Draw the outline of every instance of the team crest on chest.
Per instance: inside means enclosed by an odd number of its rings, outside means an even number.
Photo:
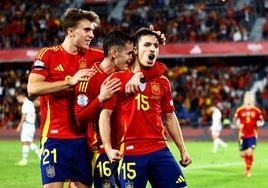
[[[80,61],[79,59],[79,69],[86,69],[87,68],[87,64],[85,59],[83,57]]]
[[[151,82],[151,89],[153,94],[156,95],[160,95],[160,87],[159,83],[153,82]]]

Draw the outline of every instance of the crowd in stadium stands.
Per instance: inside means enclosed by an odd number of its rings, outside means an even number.
[[[178,118],[179,118],[182,125],[190,125],[194,127],[206,126],[210,125],[211,117],[209,113],[209,107],[211,104],[218,105],[223,114],[223,123],[225,127],[232,126],[232,121],[235,110],[241,105],[244,92],[252,87],[255,81],[266,79],[266,74],[267,70],[263,69],[260,65],[229,66],[213,65],[215,66],[199,65],[197,66],[179,66],[169,70],[167,75],[171,81],[174,92],[173,94]],[[256,90],[256,105],[262,109],[266,120],[268,120],[268,83],[263,90]]]
[[[19,106],[16,99],[16,94],[22,90],[27,88],[26,87],[27,83],[28,73],[21,69],[19,69],[15,70],[1,71],[0,84],[0,127],[5,128],[15,128],[18,123],[20,119],[20,113]]]
[[[49,46],[54,44],[58,44],[62,35],[61,30],[60,12],[60,8],[65,5],[62,0],[56,0],[50,1],[46,0],[42,1],[26,0],[18,0],[14,1],[4,0],[0,2],[0,49],[13,48],[36,47]]]
[[[218,4],[214,3],[209,4],[203,3],[209,1],[196,1],[196,4],[185,4],[184,2],[176,0],[171,0],[169,1],[129,1],[124,12],[121,27],[131,33],[136,31],[140,25],[146,26],[151,23],[155,26],[156,30],[161,30],[166,34],[168,43],[185,42],[199,42],[222,41],[231,41],[235,40],[244,41],[248,40],[248,32],[250,28],[253,8],[251,5],[245,5],[236,10],[229,4],[218,1],[222,3]],[[239,38],[235,37],[239,34]]]
[[[209,104],[217,104],[223,113],[223,122],[225,127],[231,126],[234,112],[237,107],[241,105],[241,101],[244,91],[250,88],[255,80],[260,80],[265,79],[267,70],[259,67],[259,65],[231,66],[221,66],[217,65],[213,66],[203,65],[189,66],[181,65],[169,69],[167,75],[171,82],[173,90],[174,90],[173,95],[176,108],[176,113],[181,122],[182,126],[203,127],[209,125],[211,118],[208,110]],[[27,80],[29,71],[24,71],[20,69],[1,72],[0,85],[0,117],[2,127],[8,128],[12,128],[16,127],[20,116],[15,96],[17,91],[26,88]],[[266,122],[268,122],[268,83],[264,90],[256,92],[256,99],[257,105],[262,109]]]
[[[96,33],[95,44],[101,44],[102,40],[106,33],[115,28],[120,28],[130,33],[132,33],[142,26],[147,26],[152,23],[157,30],[163,31],[166,35],[168,43],[185,42],[233,41],[244,41],[248,40],[248,33],[251,25],[253,8],[252,5],[245,5],[237,9],[234,6],[227,3],[221,3],[224,1],[190,1],[172,0],[168,1],[138,0],[128,1],[123,13],[123,20],[113,18],[108,21],[107,17],[102,17],[102,28]],[[68,1],[61,0],[49,1],[20,0],[14,1],[4,0],[0,5],[0,49],[11,48],[36,47],[49,46],[57,44],[61,41],[63,34],[61,28],[61,24],[60,20],[63,7],[68,7]],[[209,5],[207,2],[211,2]]]
[[[167,38],[167,43],[186,42],[233,41],[242,41],[248,40],[248,34],[251,24],[251,18],[253,9],[251,5],[246,5],[238,9],[234,9],[232,5],[220,6],[209,7],[202,1],[187,0],[183,1],[173,0],[168,1],[138,0],[128,2],[123,14],[123,20],[112,19],[108,21],[105,17],[101,17],[103,26],[96,34],[94,43],[100,45],[105,34],[115,28],[120,28],[130,33],[132,33],[142,26],[146,26],[150,23],[154,25],[156,30],[160,30],[164,32]],[[207,108],[209,104],[217,102],[224,114],[224,124],[230,127],[230,122],[235,109],[241,104],[241,97],[255,76],[256,66],[210,66],[203,64],[198,66],[182,66],[174,67],[168,71],[168,76],[171,81],[174,92],[174,100],[176,105],[177,115],[182,125],[188,125],[194,127],[207,126],[210,120]],[[68,6],[69,1],[60,0],[50,1],[18,0],[14,1],[4,0],[0,5],[0,49],[50,46],[55,44],[59,44],[63,35],[60,22],[61,8]],[[26,87],[28,73],[21,69],[1,71],[0,82],[0,126],[7,128],[15,128],[20,116],[15,96],[18,89],[25,89]],[[263,111],[267,123],[268,121],[268,84],[265,90],[257,92],[257,102]],[[262,77],[266,77],[265,71]],[[211,2],[219,2],[215,0]]]

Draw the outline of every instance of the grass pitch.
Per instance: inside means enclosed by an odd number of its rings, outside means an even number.
[[[267,178],[268,166],[268,143],[260,142],[258,144],[255,152],[254,161],[251,173],[252,173],[252,177],[248,178],[243,175],[245,166],[239,155],[237,142],[229,142],[228,146],[225,150],[219,149],[217,153],[212,153],[212,142],[186,142],[187,149],[193,160],[193,162],[188,168],[182,168],[188,184],[188,188],[268,188]],[[18,141],[0,141],[0,152],[1,150],[0,161],[1,168],[0,175],[0,187],[23,188],[41,188],[41,182],[38,157],[32,152],[30,152],[28,165],[21,167],[14,164],[21,159],[21,143]],[[170,147],[175,157],[180,158],[179,152],[171,141]]]
[[[212,142],[186,142],[187,149],[193,159],[193,163],[189,166],[183,170],[185,176],[188,184],[188,188],[256,188],[264,188],[268,187],[267,179],[268,161],[268,143],[259,142],[256,149],[254,153],[254,160],[251,172],[252,177],[244,177],[244,172],[245,166],[241,157],[240,159],[238,148],[238,144],[234,142],[227,143],[228,147],[224,150],[220,148],[217,153],[212,153]],[[171,147],[173,153],[179,155],[175,148]]]

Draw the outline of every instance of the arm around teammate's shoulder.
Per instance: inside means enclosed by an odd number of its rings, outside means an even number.
[[[78,82],[83,81],[88,81],[88,80],[94,73],[92,70],[88,69],[80,69],[82,70],[78,70],[74,76],[68,79],[64,80],[55,81],[49,82],[51,81],[46,81],[44,76],[40,74],[35,73],[31,73],[29,76],[27,88],[29,96],[37,96],[51,94],[70,88],[76,85]]]

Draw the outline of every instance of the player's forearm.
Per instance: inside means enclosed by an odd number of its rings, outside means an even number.
[[[176,129],[177,128],[173,129],[175,128],[169,128],[169,133],[171,136],[174,142],[179,150],[181,154],[183,154],[187,152],[184,142],[183,136],[180,128]]]
[[[22,125],[24,121],[20,121],[17,127],[17,129],[21,129]]]
[[[51,94],[67,89],[72,87],[74,86],[70,85],[69,81],[67,80],[53,82],[41,81],[31,81],[30,78],[27,87],[28,92],[29,96],[37,96]]]
[[[141,72],[143,73],[143,77],[147,80],[149,80],[160,76],[166,72],[167,70],[167,69],[166,65],[160,62],[156,62],[154,66],[151,68],[147,70],[147,69],[142,70]]]
[[[22,114],[20,123],[23,124],[26,120],[26,114]]]
[[[112,148],[111,143],[111,130],[110,117],[111,113],[108,113],[107,110],[102,110],[99,117],[99,127],[100,135],[104,148],[107,154]]]
[[[174,142],[179,150],[181,154],[187,153],[186,147],[185,146],[183,137],[182,132],[180,127],[179,122],[175,114],[170,114],[168,118],[165,121],[167,128],[168,131]]]
[[[83,126],[81,125],[86,125],[90,122],[92,121],[96,121],[98,118],[100,112],[102,108],[102,103],[97,99],[99,98],[95,98],[90,104],[85,107],[81,109],[82,108],[75,107],[75,114],[78,125]]]
[[[17,127],[17,129],[19,129],[20,130],[22,126],[22,125],[25,121],[26,120],[26,116],[23,114],[21,117],[20,121]]]

